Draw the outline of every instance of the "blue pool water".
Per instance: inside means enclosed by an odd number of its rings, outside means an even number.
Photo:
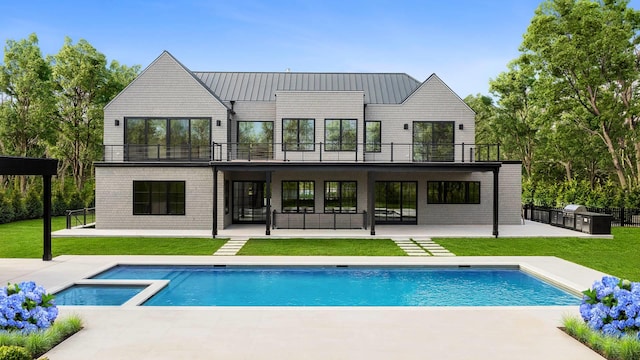
[[[259,267],[147,266],[118,266],[98,275],[93,279],[170,279],[169,285],[147,301],[144,306],[529,306],[576,305],[580,302],[579,298],[516,269],[456,268],[426,268],[312,267]]]
[[[121,305],[143,290],[147,286],[111,285],[74,285],[55,294],[55,301],[56,305]]]

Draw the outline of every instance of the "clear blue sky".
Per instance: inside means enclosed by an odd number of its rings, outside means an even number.
[[[252,1],[234,0],[112,0],[106,1],[78,0],[0,0],[0,39],[4,47],[7,39],[20,40],[35,32],[38,36],[43,55],[56,54],[68,35],[75,42],[83,38],[106,56],[127,65],[139,64],[144,68],[164,50],[168,50],[192,71],[283,71],[352,72],[404,72],[423,82],[431,73],[436,73],[461,97],[478,93],[488,94],[488,81],[506,69],[506,64],[517,56],[522,36],[541,0],[341,0]],[[638,8],[639,0],[632,0],[631,6]]]

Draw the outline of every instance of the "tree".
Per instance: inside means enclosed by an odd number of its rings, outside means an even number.
[[[475,144],[494,144],[498,143],[495,130],[495,118],[497,110],[492,97],[480,94],[466,96],[464,100],[465,103],[474,110],[476,114],[475,119]]]
[[[539,140],[537,133],[539,122],[544,114],[544,108],[540,105],[536,92],[536,87],[539,82],[535,70],[531,65],[527,56],[523,56],[508,64],[508,71],[499,74],[497,78],[490,81],[490,92],[498,98],[498,107],[492,128],[501,146],[501,150],[509,158],[521,159],[527,177],[531,177],[536,145]]]
[[[0,103],[0,151],[5,154],[24,156],[40,157],[44,155],[47,144],[54,140],[53,123],[55,108],[51,79],[51,68],[41,54],[36,34],[31,34],[28,39],[18,41],[8,40],[4,51],[4,65],[0,65],[0,92],[8,98]],[[26,193],[26,178],[21,176],[20,189],[22,193]]]
[[[588,135],[597,136],[605,145],[619,183],[623,189],[640,185],[640,140],[637,128],[638,116],[638,84],[640,59],[637,46],[640,32],[640,13],[627,7],[628,0],[547,0],[537,9],[524,37],[521,51],[529,57],[539,73],[552,79],[548,84],[545,98]]]
[[[56,85],[56,92],[59,111],[59,118],[58,127],[59,137],[55,148],[55,152],[61,160],[62,172],[69,171],[73,178],[76,189],[80,191],[91,174],[93,162],[100,159],[102,138],[103,114],[102,109],[108,98],[111,90],[119,87],[120,78],[127,76],[121,74],[124,70],[115,63],[113,77],[106,66],[107,62],[105,56],[99,52],[85,40],[80,40],[74,45],[71,39],[67,37],[61,50],[54,56],[50,57],[53,70],[53,79]]]

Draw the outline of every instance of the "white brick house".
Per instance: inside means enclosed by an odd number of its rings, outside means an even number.
[[[493,224],[494,235],[498,235],[499,224],[520,223],[521,165],[519,161],[501,161],[498,145],[475,145],[474,112],[435,74],[421,83],[405,74],[191,72],[167,52],[163,53],[104,108],[104,161],[96,163],[96,227],[102,229],[211,229],[213,234],[234,224],[264,223],[266,235],[274,228],[367,228],[375,235],[375,225]]]

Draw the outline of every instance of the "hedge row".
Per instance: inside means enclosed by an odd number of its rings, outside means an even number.
[[[2,191],[0,188],[0,224],[9,223],[15,221],[41,218],[43,214],[42,192],[35,187],[31,187],[27,192],[26,197],[19,191]],[[87,203],[77,191],[66,195],[61,192],[54,192],[52,196],[52,216],[63,216],[67,210],[80,209],[91,205],[93,200]]]
[[[607,208],[612,207],[640,208],[640,188],[629,190],[623,190],[616,183],[610,182],[602,184],[596,184],[592,187],[588,181],[574,181],[558,183],[548,183],[538,182],[534,183],[526,179],[523,183],[523,189],[522,200],[524,204],[528,204],[532,203],[537,206],[557,207],[561,208],[568,204],[580,204],[589,207]]]

